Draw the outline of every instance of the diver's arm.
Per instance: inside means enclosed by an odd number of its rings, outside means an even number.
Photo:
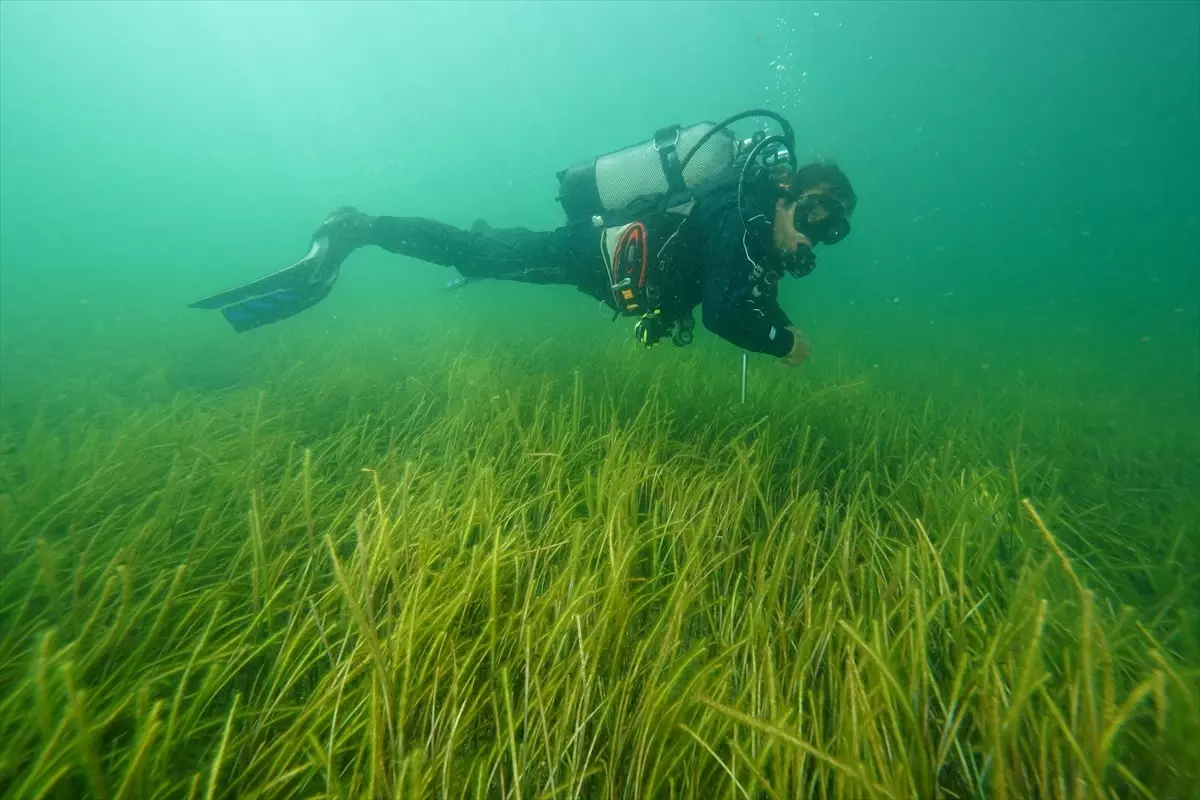
[[[792,351],[794,343],[790,320],[778,304],[772,291],[771,296],[751,293],[750,273],[754,266],[745,249],[742,226],[735,208],[732,213],[714,221],[716,229],[702,243],[700,252],[702,284],[701,302],[703,324],[709,330],[738,347],[755,352],[782,357]]]
[[[780,356],[782,362],[789,366],[800,366],[807,358],[810,352],[810,345],[800,330],[792,324],[786,314],[778,304],[773,292],[769,304],[766,305],[766,312],[773,325],[780,331],[780,335],[786,340],[790,340],[791,344],[787,351]]]
[[[718,297],[715,303],[703,302],[703,323],[707,329],[740,348],[782,358],[792,350],[795,336],[781,311],[776,315],[747,301],[730,304],[722,303]]]

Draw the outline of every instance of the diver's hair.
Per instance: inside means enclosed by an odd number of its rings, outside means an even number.
[[[857,204],[857,197],[845,173],[833,161],[820,160],[804,165],[794,172],[786,165],[778,165],[770,170],[770,182],[777,186],[778,196],[797,199],[808,190],[820,186],[825,186],[828,193],[842,203],[848,215],[852,214]]]

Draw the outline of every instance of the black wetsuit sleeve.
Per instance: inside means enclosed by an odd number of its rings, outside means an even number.
[[[793,346],[793,334],[785,329],[792,324],[778,304],[774,287],[754,295],[751,284],[754,265],[743,238],[744,231],[737,210],[733,208],[708,218],[706,235],[701,238],[699,257],[702,277],[702,317],[705,328],[742,349],[778,356],[785,356]]]

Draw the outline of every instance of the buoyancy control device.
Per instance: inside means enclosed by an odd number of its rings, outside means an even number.
[[[740,210],[748,175],[784,162],[796,169],[794,132],[785,118],[769,110],[753,110],[734,115],[718,123],[702,122],[687,126],[673,125],[656,131],[654,138],[568,167],[558,173],[559,200],[570,224],[589,224],[601,230],[601,248],[612,295],[613,319],[622,314],[640,317],[634,335],[648,347],[670,333],[676,345],[690,344],[693,321],[688,310],[664,308],[660,288],[675,259],[671,245],[696,201],[713,191],[736,184]],[[776,120],[783,133],[771,135],[760,129],[748,138],[738,139],[730,125],[753,116]]]

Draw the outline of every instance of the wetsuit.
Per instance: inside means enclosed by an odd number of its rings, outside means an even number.
[[[673,310],[687,312],[700,304],[704,327],[740,348],[781,357],[791,350],[794,336],[785,328],[792,323],[777,303],[776,278],[767,265],[771,261],[770,225],[765,214],[752,219],[748,234],[742,223],[733,190],[711,194],[698,203],[680,230],[685,265],[662,278],[663,297]],[[394,253],[457,269],[464,277],[503,279],[532,283],[572,285],[600,301],[612,302],[612,294],[600,244],[602,231],[589,225],[575,225],[539,233],[524,228],[464,230],[426,218],[371,216],[355,244],[375,245]]]

